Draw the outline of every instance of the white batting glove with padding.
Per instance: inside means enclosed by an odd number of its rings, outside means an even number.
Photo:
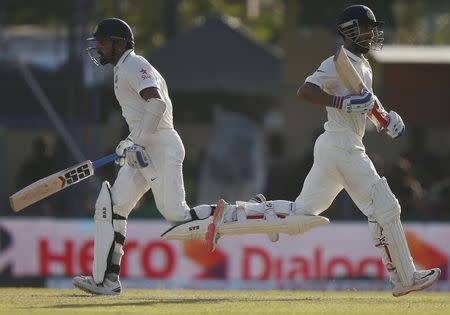
[[[360,95],[333,96],[333,98],[331,106],[338,109],[344,110],[348,113],[358,113],[365,114],[371,111],[371,110],[374,105],[374,95],[370,92],[366,90],[363,90]]]
[[[390,120],[388,125],[386,128],[386,132],[390,137],[395,139],[399,137],[403,134],[405,130],[405,126],[402,119],[399,114],[398,114],[394,111],[391,110],[388,115],[389,119]]]
[[[143,147],[139,145],[135,144],[126,149],[125,152],[126,159],[128,164],[133,167],[139,169],[147,167],[149,164],[150,159],[144,147]]]
[[[127,139],[120,141],[115,150],[116,154],[120,157],[117,159],[116,159],[115,163],[120,166],[123,166],[125,162],[125,150],[130,147],[134,145],[134,142],[127,138]]]
[[[120,142],[117,146],[115,150],[116,154],[119,156],[124,157],[125,155],[125,150],[130,147],[134,145],[134,142],[127,138],[127,139],[120,141]]]

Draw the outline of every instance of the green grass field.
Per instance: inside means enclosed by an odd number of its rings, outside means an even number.
[[[379,315],[390,314],[450,314],[450,293],[423,292],[410,294],[400,298],[393,298],[389,292],[354,292],[282,291],[198,291],[148,290],[127,290],[119,296],[93,296],[77,290],[64,290],[28,288],[0,288],[0,314],[10,315],[23,314],[169,314],[317,314],[375,314]]]

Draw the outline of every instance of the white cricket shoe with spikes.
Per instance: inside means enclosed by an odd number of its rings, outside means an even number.
[[[105,279],[102,284],[96,284],[92,276],[77,276],[72,279],[72,284],[76,287],[84,291],[92,294],[101,295],[119,295],[121,292],[121,284],[119,280],[115,281],[112,281],[108,279]]]
[[[433,269],[418,271],[414,272],[414,282],[412,286],[403,286],[399,278],[397,279],[391,279],[392,293],[394,297],[399,297],[407,294],[413,291],[417,291],[422,290],[429,287],[437,280],[438,280],[441,274],[441,270],[438,268],[433,268]]]

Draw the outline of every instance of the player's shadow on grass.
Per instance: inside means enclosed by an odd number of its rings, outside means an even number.
[[[100,306],[104,304],[99,304],[98,297],[105,301],[104,305],[109,307],[132,306],[147,306],[151,305],[164,304],[168,305],[173,304],[200,304],[207,303],[228,302],[232,303],[239,302],[245,302],[249,301],[249,298],[196,298],[154,298],[150,297],[148,301],[134,301],[110,303],[110,299],[117,297],[99,296],[95,296],[90,297],[85,295],[77,295],[71,297],[78,297],[93,298],[92,303],[78,304],[60,304],[42,307],[43,308],[58,308],[62,309],[71,308],[82,308]],[[312,297],[301,298],[283,298],[261,299],[251,299],[252,302],[290,302],[300,302],[321,300],[320,298]],[[141,300],[145,298],[134,298]],[[36,307],[32,308],[36,310]]]

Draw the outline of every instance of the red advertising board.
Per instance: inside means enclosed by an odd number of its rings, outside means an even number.
[[[282,235],[277,243],[270,242],[265,235],[255,235],[228,237],[221,239],[215,252],[209,254],[201,241],[161,241],[158,236],[170,226],[162,221],[137,221],[129,220],[128,233],[124,248],[125,252],[122,262],[121,276],[163,280],[177,280],[184,281],[218,279],[246,281],[262,280],[277,281],[288,281],[348,278],[354,279],[367,278],[384,279],[386,273],[376,250],[373,246],[366,223],[335,223],[317,228],[303,235],[295,236]],[[68,220],[3,218],[0,222],[1,237],[0,272],[7,270],[14,276],[70,276],[78,274],[90,274],[92,265],[94,225],[90,220]],[[418,268],[439,267],[443,270],[443,279],[448,279],[448,262],[450,255],[450,224],[404,224],[413,257]]]

